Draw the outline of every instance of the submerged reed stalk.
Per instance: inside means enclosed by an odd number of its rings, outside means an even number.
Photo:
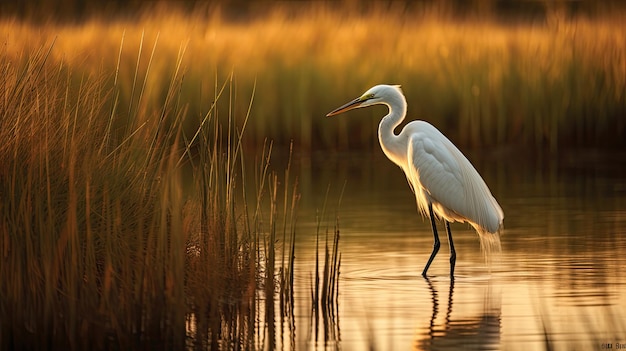
[[[341,263],[341,255],[339,251],[339,240],[340,236],[338,215],[336,219],[332,236],[333,237],[329,237],[329,229],[326,228],[324,244],[324,258],[321,276],[320,274],[319,251],[320,230],[322,219],[325,215],[326,211],[326,203],[330,186],[327,190],[321,216],[318,215],[317,224],[314,279],[311,283],[312,319],[312,323],[314,326],[314,339],[317,343],[319,337],[320,315],[320,308],[322,313],[322,318],[324,342],[329,342],[338,340],[339,331],[338,316],[339,279]],[[338,210],[345,188],[345,183],[337,205]]]

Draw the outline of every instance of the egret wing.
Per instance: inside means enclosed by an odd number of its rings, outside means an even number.
[[[419,187],[428,195],[439,215],[449,220],[467,222],[489,232],[496,232],[501,224],[503,215],[500,207],[479,174],[463,154],[438,130],[427,122],[417,121],[412,124],[409,138],[407,160],[407,177],[417,193]]]
[[[458,163],[454,157],[448,152],[445,146],[442,142],[438,130],[423,127],[431,126],[426,124],[420,128],[412,132],[409,138],[407,160],[407,176],[412,184],[414,191],[424,191],[430,200],[441,204],[447,208],[454,211],[459,210],[459,206],[454,202],[463,197],[462,184],[462,179],[459,175],[459,168]]]

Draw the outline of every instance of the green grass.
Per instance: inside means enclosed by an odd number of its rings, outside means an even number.
[[[179,74],[186,77],[177,90],[177,103],[185,107],[183,123],[187,134],[197,130],[197,121],[210,107],[215,91],[214,76],[222,81],[234,73],[234,96],[249,96],[256,84],[255,103],[252,108],[245,144],[249,147],[260,145],[267,138],[284,147],[293,140],[298,149],[365,148],[377,147],[375,129],[383,110],[373,110],[331,122],[324,117],[327,112],[379,82],[402,84],[408,98],[410,117],[430,120],[462,147],[488,147],[510,145],[553,150],[573,146],[620,146],[624,144],[626,103],[626,55],[624,14],[619,11],[590,18],[579,16],[504,24],[488,17],[459,22],[428,12],[376,8],[359,14],[314,5],[302,15],[278,6],[268,15],[237,22],[225,21],[218,12],[185,15],[174,10],[148,12],[138,18],[89,19],[79,24],[35,24],[7,18],[0,22],[0,34],[7,40],[2,54],[18,61],[27,53],[56,38],[57,42],[50,55],[49,61],[73,67],[72,84],[80,84],[81,73],[120,68],[116,83],[106,80],[105,85],[117,84],[121,106],[132,106],[148,114],[159,108],[169,89],[179,55],[184,50]],[[238,124],[248,107],[247,99],[236,99],[232,105]],[[136,110],[119,110],[120,115],[132,118]]]
[[[183,52],[165,78],[169,87],[153,109],[144,104],[156,55],[137,57],[136,79],[132,81],[133,98],[122,104],[120,78],[112,71],[99,74],[78,73],[72,67],[51,58],[55,43],[26,54],[18,61],[1,55],[0,137],[4,140],[0,149],[0,281],[0,349],[48,347],[74,349],[194,348],[211,350],[219,345],[241,345],[244,349],[263,346],[266,341],[258,338],[259,319],[273,320],[274,315],[258,316],[259,304],[272,311],[275,280],[293,297],[293,259],[297,197],[296,187],[286,171],[283,190],[277,185],[284,180],[269,168],[270,151],[264,152],[259,165],[262,174],[252,186],[245,181],[245,160],[242,142],[249,110],[233,112],[235,96],[233,80],[216,81],[214,101],[220,102],[207,109],[194,132],[186,134],[182,122],[188,107],[179,103],[184,76],[179,68]],[[256,205],[247,206],[249,193],[256,197]],[[287,252],[275,258],[281,244]],[[243,113],[241,124],[236,123],[236,113]],[[267,289],[261,299],[260,281]]]

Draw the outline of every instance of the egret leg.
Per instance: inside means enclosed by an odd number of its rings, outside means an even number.
[[[434,239],[434,243],[432,252],[428,261],[422,273],[422,277],[426,277],[427,270],[428,270],[432,262],[439,250],[440,246],[440,242],[436,226],[435,218],[432,207],[432,204],[429,203],[428,207],[429,211],[429,215],[431,220],[432,228]]]
[[[454,273],[456,258],[456,252],[455,250],[451,232],[450,227],[450,223],[447,221],[445,221],[447,232],[450,251],[450,275],[451,279],[454,279]]]

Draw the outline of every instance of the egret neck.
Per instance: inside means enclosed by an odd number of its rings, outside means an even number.
[[[378,131],[379,141],[382,149],[386,156],[397,165],[404,169],[407,161],[405,155],[405,143],[400,140],[404,137],[401,132],[398,136],[394,132],[395,128],[399,126],[405,118],[407,110],[407,103],[405,97],[397,89],[393,89],[394,93],[389,96],[388,100],[384,103],[389,109],[389,113],[383,117],[379,125]]]

